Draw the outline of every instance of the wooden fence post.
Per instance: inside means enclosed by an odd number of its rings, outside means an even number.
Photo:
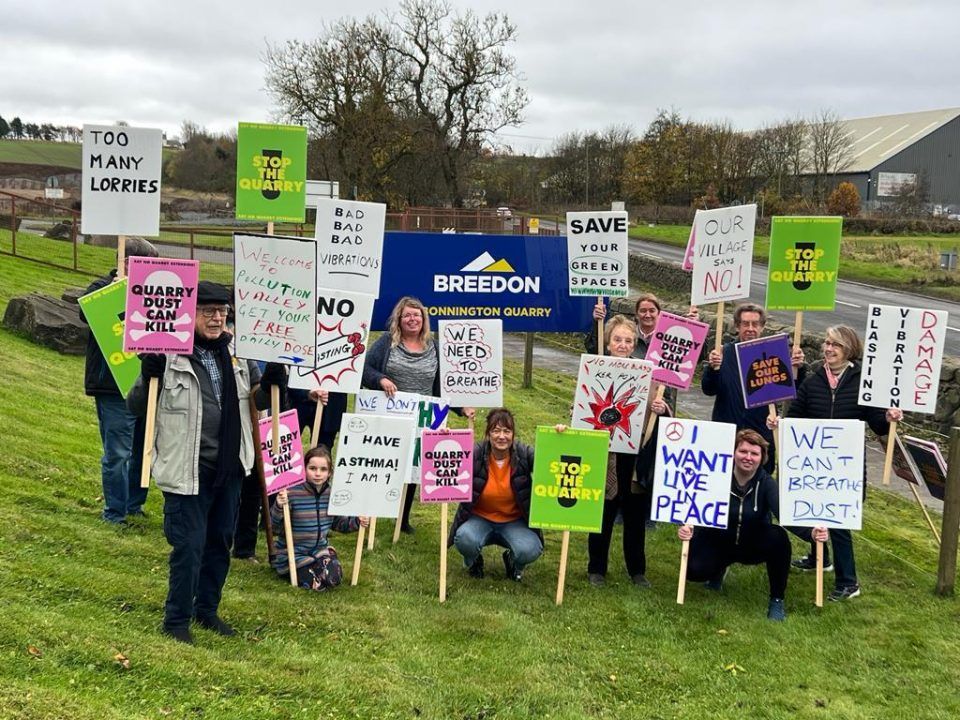
[[[533,387],[532,378],[533,360],[534,332],[526,332],[525,337],[523,377],[522,388],[529,388]]]
[[[960,534],[960,428],[954,426],[951,431],[941,534],[941,541],[937,576],[936,593],[941,596],[950,596],[954,594],[957,566],[958,538]]]

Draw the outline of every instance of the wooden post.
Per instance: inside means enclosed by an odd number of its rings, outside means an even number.
[[[603,321],[598,319],[597,322],[597,354],[601,356],[605,354],[605,349],[603,344],[604,340],[604,325]],[[597,304],[603,304],[604,300],[604,296],[598,296],[597,300]]]
[[[684,604],[686,579],[689,554],[690,540],[682,540],[681,561],[679,573],[677,596],[676,600],[677,604]]]
[[[124,279],[126,272],[126,252],[125,247],[126,239],[126,235],[119,235],[117,239],[117,274],[116,278],[118,281]]]
[[[556,595],[556,605],[561,605],[563,601],[565,585],[565,580],[569,548],[570,531],[565,529],[562,533],[561,553],[558,577],[558,583]]]
[[[270,389],[271,405],[272,435],[272,453],[277,454],[279,450],[280,436],[280,426],[279,422],[280,408],[280,397],[279,392],[280,388],[276,385],[272,385]]]
[[[249,407],[253,445],[255,449],[254,460],[255,458],[254,471],[257,475],[261,490],[261,512],[264,524],[267,545],[268,557],[271,562],[277,555],[269,508],[269,499],[267,491],[263,466],[261,443],[259,435],[259,413],[256,407],[253,393],[249,399]]]
[[[147,406],[145,424],[144,448],[142,455],[142,463],[140,483],[141,488],[148,488],[150,479],[154,441],[159,382],[158,378],[152,377],[149,381]]]
[[[533,387],[532,378],[533,361],[534,333],[528,331],[525,335],[523,376],[522,387],[527,388]]]
[[[286,496],[286,491],[282,491],[285,495],[283,505],[283,509],[284,529],[286,545],[288,565],[291,586],[297,587],[298,583],[296,561],[295,551],[291,520],[289,506],[289,500]]]
[[[883,471],[882,484],[887,487],[890,483],[892,467],[893,455],[895,445],[897,426],[898,422],[894,421],[890,423],[889,432],[887,439],[886,451]]]
[[[775,403],[768,403],[768,419],[775,419],[777,416],[777,409]],[[777,439],[778,433],[773,431],[772,436],[774,450],[776,451],[778,443]]]
[[[801,347],[802,343],[803,312],[804,311],[796,311],[793,341],[793,347]]]
[[[365,528],[361,523],[360,529],[359,527],[351,579],[351,586],[356,586],[358,582],[364,541],[364,536]]]
[[[815,603],[816,607],[823,607],[823,603],[824,553],[823,542],[816,541],[816,582]]]
[[[405,483],[402,490],[398,512],[396,519],[394,531],[392,539],[392,544],[396,544],[398,542],[401,530],[403,512],[406,501],[409,485]]]
[[[369,521],[369,528],[367,544],[367,550],[370,551],[374,550],[376,527],[377,518],[372,516]]]
[[[439,600],[442,604],[446,600],[447,580],[447,544],[446,540],[448,521],[448,503],[441,503],[440,540],[440,566],[439,589]]]
[[[652,434],[658,416],[651,409],[643,437],[641,445],[644,446],[648,443]],[[665,392],[665,387],[663,384],[659,384],[654,401],[661,400],[663,399]]]
[[[312,449],[316,447],[318,443],[318,438],[322,421],[324,406],[318,399],[314,422],[311,429],[311,436],[309,448]]]
[[[907,483],[924,516],[939,546],[941,538],[918,492],[914,483],[908,482]]]
[[[960,428],[954,426],[951,431],[943,512],[940,549],[936,588],[936,593],[941,596],[952,596],[954,592],[957,566],[958,536],[960,532]]]
[[[715,350],[722,351],[723,341],[724,317],[724,301],[717,302],[717,312],[715,338]]]

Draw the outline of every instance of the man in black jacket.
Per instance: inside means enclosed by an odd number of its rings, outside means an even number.
[[[91,332],[87,341],[84,384],[86,395],[94,397],[103,452],[101,461],[102,491],[104,503],[102,517],[105,521],[116,524],[125,524],[127,516],[143,515],[142,507],[147,497],[147,490],[140,487],[144,432],[144,423],[129,412],[103,354]],[[125,256],[158,257],[158,252],[150,242],[138,237],[131,237],[126,239]],[[91,283],[85,292],[89,293],[107,286],[117,279],[117,270],[113,269],[109,274]],[[86,322],[81,308],[80,317]]]

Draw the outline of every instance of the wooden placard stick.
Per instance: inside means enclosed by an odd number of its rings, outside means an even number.
[[[316,409],[314,422],[311,429],[310,450],[317,446],[324,409],[324,405],[318,399]]]
[[[254,471],[257,475],[261,491],[261,510],[265,531],[267,546],[268,558],[272,561],[277,555],[269,508],[269,497],[267,491],[263,466],[262,454],[260,449],[259,424],[259,412],[256,407],[254,396],[251,392],[249,400],[249,409],[251,420],[251,427],[253,443],[256,450],[255,455]]]
[[[280,443],[280,425],[279,421],[280,409],[280,389],[278,385],[272,385],[270,389],[271,405],[272,435],[272,451],[275,455],[278,452]]]
[[[401,530],[403,513],[406,502],[407,494],[409,490],[409,485],[405,483],[401,494],[400,503],[394,529],[394,532],[392,538],[392,544],[396,544],[398,542]]]
[[[285,495],[283,506],[284,529],[286,545],[288,565],[291,586],[297,587],[298,583],[296,561],[295,550],[289,506],[289,499],[286,495],[286,491],[282,491]]]
[[[941,543],[941,537],[926,508],[924,505],[915,485],[913,483],[907,482],[924,516],[926,521],[932,532],[936,540],[938,545]]]
[[[377,517],[371,517],[369,523],[369,528],[367,544],[367,550],[371,552],[374,548],[375,541],[376,527]]]
[[[439,593],[439,600],[442,604],[446,600],[447,580],[447,544],[446,540],[448,521],[448,503],[441,503],[440,533],[440,560]]]
[[[803,311],[796,311],[793,341],[793,348],[800,347],[802,343],[803,313]]]
[[[816,586],[815,605],[818,607],[823,607],[823,589],[824,567],[824,543],[820,541],[816,541]]]
[[[604,321],[597,319],[597,354],[602,356],[606,353],[603,345],[604,339]],[[604,296],[600,295],[597,299],[597,303],[601,305],[604,304]],[[562,591],[560,594],[562,599]]]
[[[882,482],[883,486],[889,486],[892,468],[893,455],[896,437],[895,439],[897,428],[897,421],[891,421],[889,427],[883,473]]]
[[[151,377],[149,381],[147,406],[145,424],[144,447],[142,457],[142,463],[140,483],[141,488],[149,488],[154,441],[159,382],[159,378]]]
[[[689,540],[682,540],[681,559],[679,574],[677,595],[676,604],[684,604],[685,596],[685,591],[690,542]]]
[[[645,446],[650,439],[658,417],[656,413],[651,409],[642,440],[641,446]],[[663,400],[665,392],[665,387],[663,384],[659,384],[654,401]]]
[[[119,235],[117,241],[117,274],[116,278],[118,281],[124,279],[126,272],[126,248],[125,250],[126,239],[126,235]]]
[[[362,523],[359,528],[351,580],[351,586],[356,586],[358,582],[363,549],[365,529]]]
[[[775,420],[778,416],[776,405],[775,403],[768,403],[768,419]],[[773,431],[772,436],[774,450],[776,450],[778,443],[777,439],[778,433]]]
[[[561,553],[558,577],[558,583],[556,595],[556,605],[561,605],[563,601],[565,585],[565,580],[569,548],[570,533],[569,529],[562,532]]]
[[[724,301],[719,301],[717,304],[717,313],[715,339],[715,348],[718,352],[722,351],[723,343],[724,315]]]

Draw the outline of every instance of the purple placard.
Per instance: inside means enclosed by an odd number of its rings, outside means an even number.
[[[124,352],[137,352],[191,354],[193,349],[199,262],[195,260],[135,257],[128,260],[128,281],[125,311]]]
[[[760,407],[772,403],[793,399],[796,395],[789,340],[787,334],[779,334],[750,341],[742,342],[735,345],[743,398],[746,408]]]
[[[473,431],[468,429],[435,431],[423,429],[421,445],[421,501],[427,503],[456,502],[468,502],[472,500],[473,470],[473,450],[474,440]]]
[[[305,482],[305,467],[299,421],[296,410],[289,410],[279,416],[280,436],[279,453],[275,454],[271,451],[272,447],[272,419],[268,417],[259,422],[260,449],[262,457],[265,483],[268,494],[274,494],[285,488]]]
[[[705,339],[710,329],[708,324],[662,311],[659,317],[653,337],[650,342],[645,359],[654,364],[653,380],[668,386],[683,390],[689,389]]]

